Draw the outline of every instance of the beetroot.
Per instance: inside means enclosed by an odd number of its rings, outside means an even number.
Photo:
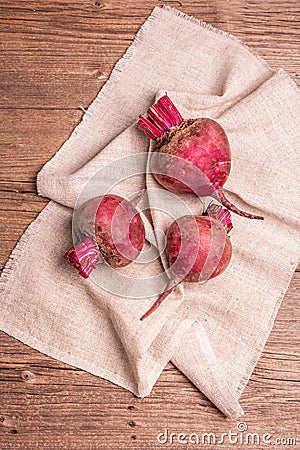
[[[165,299],[180,282],[202,282],[220,275],[227,267],[230,261],[232,253],[232,246],[227,232],[232,228],[230,213],[219,205],[213,205],[208,208],[205,216],[195,216],[189,215],[183,216],[174,221],[168,229],[166,236],[166,254],[170,270],[170,280],[164,292],[152,306],[141,318],[141,321],[145,319],[156,310]]]
[[[76,235],[79,236],[79,243],[67,251],[64,256],[68,263],[78,270],[81,276],[88,278],[90,274],[97,264],[106,260],[107,263],[114,268],[124,267],[136,259],[143,247],[145,239],[145,231],[142,219],[134,205],[140,200],[140,196],[131,203],[122,197],[111,194],[89,200],[80,206],[76,214],[76,220],[73,226]]]
[[[156,157],[152,157],[152,163],[153,175],[160,184],[168,190],[175,193],[192,193],[199,196],[206,196],[210,195],[218,199],[225,207],[242,216],[253,219],[263,219],[263,217],[254,215],[240,210],[225,197],[223,190],[223,186],[228,178],[231,166],[231,155],[229,141],[223,128],[215,121],[209,118],[183,119],[175,106],[166,94],[147,110],[147,117],[141,116],[138,122],[138,127],[144,131],[151,138],[155,140],[155,149]]]

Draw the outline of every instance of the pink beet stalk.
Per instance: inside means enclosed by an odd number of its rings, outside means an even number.
[[[172,126],[179,125],[183,122],[183,119],[181,115],[176,107],[167,95],[165,95],[159,99],[157,103],[164,112],[171,118],[172,122]]]
[[[181,124],[183,120],[179,112],[175,106],[168,97],[167,94],[158,100],[158,102],[149,107],[146,114],[147,118],[140,116],[138,123],[138,127],[146,133],[150,138],[155,140],[161,136],[165,131],[177,126]]]
[[[85,237],[85,239],[78,244],[72,247],[65,253],[64,257],[68,263],[76,269],[83,278],[88,278],[90,274],[99,262],[103,259],[98,247],[94,241],[90,237]]]
[[[148,118],[154,123],[155,123],[158,128],[163,132],[172,126],[172,121],[166,113],[160,108],[158,104],[154,104],[148,109],[147,114]]]
[[[154,140],[161,136],[161,130],[156,126],[149,120],[146,118],[141,116],[138,123],[140,129],[142,129],[150,138]]]
[[[227,232],[228,233],[230,232],[233,227],[230,211],[227,209],[222,207],[221,205],[211,202],[208,206],[204,214],[214,218],[220,222],[224,225]]]

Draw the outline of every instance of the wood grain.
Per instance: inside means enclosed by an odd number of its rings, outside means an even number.
[[[2,268],[11,251],[26,228],[46,204],[47,200],[36,195],[35,180],[36,174],[45,162],[52,157],[82,117],[81,107],[87,108],[105,82],[116,61],[120,58],[154,6],[160,6],[162,2],[137,0],[119,1],[100,1],[20,0],[13,2],[0,0],[0,146],[1,150],[0,173],[0,263]],[[225,433],[236,429],[237,422],[226,420],[200,392],[169,363],[148,398],[138,399],[123,389],[80,370],[63,364],[32,349],[0,332],[0,450],[65,449],[135,449],[182,448],[180,444],[158,444],[157,435],[165,428],[174,433]],[[244,421],[252,433],[272,433],[274,438],[297,438],[300,446],[299,414],[300,386],[299,328],[300,310],[299,301],[300,275],[299,270],[294,276],[262,356],[242,396],[241,402],[245,412]],[[185,1],[163,2],[211,23],[239,37],[274,68],[282,67],[298,82],[300,75],[300,2],[296,0],[285,1],[257,0],[219,0]],[[238,443],[234,448],[241,450],[246,446]],[[212,447],[218,449],[228,447],[220,444]],[[255,445],[250,448],[264,448],[266,445]],[[275,445],[280,449],[287,445]]]

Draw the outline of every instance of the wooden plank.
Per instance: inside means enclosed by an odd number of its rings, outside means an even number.
[[[0,189],[4,182],[5,189],[18,189],[17,183],[30,182],[32,186],[35,181],[37,173],[46,162],[53,156],[63,143],[69,136],[82,117],[83,113],[80,109],[76,110],[34,110],[6,109],[0,111],[0,146],[1,150],[0,169]],[[15,184],[8,188],[8,183],[12,181]]]
[[[71,6],[65,2],[37,2],[19,1],[14,4],[10,2],[0,2],[1,20],[0,40],[3,48],[0,57],[2,72],[0,83],[0,95],[2,107],[42,108],[72,108],[87,107],[107,78],[117,59],[121,57],[137,31],[156,3],[149,1],[142,4],[139,0],[128,2],[125,9],[120,2],[104,4],[97,8],[93,2],[76,2]],[[270,63],[274,68],[282,67],[299,80],[300,55],[299,42],[298,1],[280,2],[273,2],[271,9],[268,2],[255,2],[246,5],[239,1],[221,1],[213,2],[207,1],[185,2],[183,10],[236,35]],[[166,2],[175,7],[177,2]]]

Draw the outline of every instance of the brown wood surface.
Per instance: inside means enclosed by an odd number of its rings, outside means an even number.
[[[163,3],[149,0],[105,1],[20,0],[14,1],[0,1],[0,141],[1,151],[0,174],[0,236],[1,240],[0,263],[2,267],[24,230],[48,202],[36,195],[35,178],[37,172],[62,144],[82,117],[81,107],[87,107],[106,80],[113,66],[131,42],[136,32],[154,7]],[[101,449],[214,448],[221,449],[266,448],[267,444],[204,445],[158,444],[157,434],[165,428],[176,433],[224,433],[236,430],[237,422],[228,420],[171,364],[167,366],[149,397],[139,400],[129,392],[106,381],[47,357],[0,332],[0,450],[65,449]],[[299,414],[300,386],[299,328],[300,308],[299,303],[300,271],[294,276],[262,356],[241,399],[249,432],[269,433],[278,438],[298,438],[297,444],[290,443],[289,448],[300,448]],[[188,1],[183,0],[164,2],[238,36],[274,68],[283,68],[300,84],[300,0],[216,0]],[[274,448],[287,448],[283,441]]]

